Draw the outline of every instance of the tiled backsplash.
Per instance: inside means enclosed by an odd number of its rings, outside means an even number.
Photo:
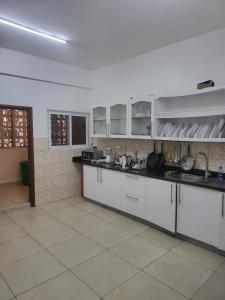
[[[47,138],[34,138],[34,156],[35,178],[35,197],[36,205],[64,199],[78,195],[80,195],[81,179],[81,165],[72,163],[72,157],[81,155],[81,150],[71,149],[49,149],[48,140]],[[111,147],[115,151],[116,146],[119,145],[123,148],[127,154],[133,155],[134,151],[138,150],[138,157],[146,157],[153,149],[153,141],[146,140],[124,139],[92,138],[92,144],[99,146],[97,147],[104,150],[108,147]],[[199,152],[203,152],[207,154],[209,159],[209,169],[216,172],[221,164],[225,171],[225,144],[219,143],[190,143],[191,147],[191,154],[193,155]],[[196,164],[195,168],[204,169],[204,161],[200,158]],[[165,142],[164,145],[165,152],[172,145],[173,147],[174,142]],[[161,142],[157,141],[155,146],[159,152]],[[187,148],[187,143],[182,143],[183,155],[185,147]]]
[[[108,147],[112,148],[114,152],[116,147],[116,146],[120,145],[124,149],[127,154],[133,154],[136,149],[138,152],[138,157],[146,157],[153,149],[153,141],[149,140],[127,139],[92,138],[92,144],[99,146],[97,147],[104,150]],[[208,155],[209,163],[209,170],[213,171],[217,171],[220,165],[222,165],[225,171],[225,143],[203,143],[194,142],[190,143],[191,148],[191,154],[194,155],[199,152],[203,152]],[[196,162],[195,168],[200,169],[205,169],[204,159],[199,158]],[[180,144],[176,142],[164,142],[164,148],[165,152],[172,148],[175,143]],[[181,143],[182,147],[182,154],[184,155],[187,151],[187,147],[188,143],[186,142]],[[160,141],[156,141],[156,147],[157,151],[160,151],[160,147],[161,143]]]
[[[80,150],[68,148],[57,150],[59,149],[49,149],[48,140],[47,138],[34,138],[34,157],[35,179],[35,201],[37,205],[50,202],[75,196],[80,195],[81,177],[81,165],[72,163],[72,157],[76,155],[80,155]]]

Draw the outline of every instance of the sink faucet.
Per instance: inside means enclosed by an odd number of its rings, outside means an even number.
[[[196,154],[194,158],[194,162],[196,162],[196,160],[199,156],[203,156],[205,159],[205,176],[204,176],[207,181],[209,173],[208,170],[208,158],[206,154],[202,152],[200,152]]]

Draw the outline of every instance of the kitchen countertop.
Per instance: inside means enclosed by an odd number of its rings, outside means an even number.
[[[190,172],[185,172],[180,169],[172,167],[165,167],[157,169],[147,169],[137,170],[129,168],[128,169],[124,169],[117,165],[114,165],[102,162],[102,163],[91,162],[82,160],[82,158],[80,157],[73,157],[73,162],[91,166],[95,167],[99,167],[110,170],[122,172],[132,174],[138,175],[146,177],[178,183],[201,187],[219,191],[224,192],[225,192],[225,181],[220,182],[216,177],[215,179],[216,173],[212,173],[212,177],[208,178],[210,179],[206,181],[193,181],[182,179],[174,178],[169,175],[165,175],[165,171],[171,170],[176,171],[180,173],[184,173],[196,175],[203,175],[205,171],[199,170],[193,170]]]

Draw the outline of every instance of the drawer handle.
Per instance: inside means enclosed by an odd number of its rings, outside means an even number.
[[[138,198],[132,196],[126,195],[127,198],[133,200],[138,201]]]
[[[138,180],[138,177],[137,176],[127,175],[126,176],[126,177],[131,179]]]

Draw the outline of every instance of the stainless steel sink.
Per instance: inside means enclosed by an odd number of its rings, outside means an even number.
[[[168,177],[184,181],[195,182],[202,183],[206,183],[209,181],[205,179],[204,176],[193,175],[191,174],[181,173],[177,173],[172,175],[171,175]]]

